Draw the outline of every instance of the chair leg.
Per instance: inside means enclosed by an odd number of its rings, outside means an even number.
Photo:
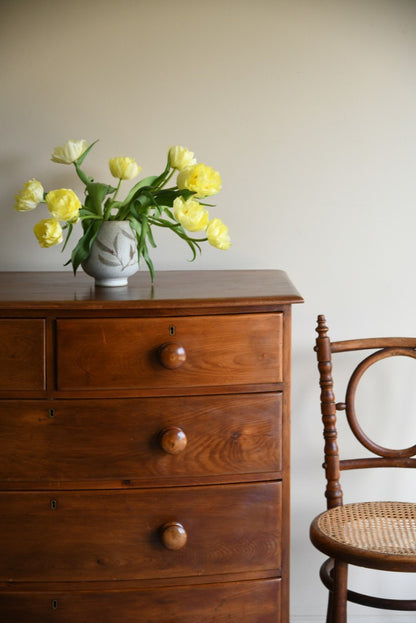
[[[347,562],[339,561],[335,561],[333,574],[334,578],[334,585],[332,594],[332,598],[330,598],[330,603],[332,600],[332,614],[331,623],[346,623],[347,619],[347,590],[348,568]]]
[[[333,594],[331,590],[329,590],[328,599],[327,612],[326,623],[332,623],[333,621]]]

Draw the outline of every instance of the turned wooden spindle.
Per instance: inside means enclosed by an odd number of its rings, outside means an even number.
[[[333,390],[332,365],[331,343],[328,334],[328,329],[324,315],[318,315],[318,324],[316,330],[318,334],[315,349],[317,355],[320,377],[321,397],[320,395],[322,419],[324,427],[325,449],[325,468],[327,483],[325,495],[326,494],[328,509],[342,504],[342,491],[340,483],[339,451],[338,446],[336,424],[337,419],[336,415],[337,407]]]

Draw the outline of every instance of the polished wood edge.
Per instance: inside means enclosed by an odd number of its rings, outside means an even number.
[[[110,390],[97,389],[95,390],[77,389],[68,389],[44,391],[22,390],[0,390],[0,399],[12,400],[21,399],[87,399],[92,398],[97,399],[104,398],[139,398],[162,397],[173,397],[207,395],[226,395],[260,393],[270,393],[286,391],[287,383],[283,382],[282,383],[255,385],[233,385],[197,387],[182,388],[175,390],[175,388],[118,388]]]
[[[145,479],[133,478],[116,479],[64,481],[44,480],[40,482],[32,480],[18,481],[7,480],[0,483],[0,493],[19,491],[70,491],[75,489],[80,490],[116,490],[152,489],[215,485],[235,485],[251,483],[281,482],[283,476],[281,471],[271,472],[259,472],[244,474],[228,474],[221,476],[216,475],[200,476],[176,476],[168,479],[164,477],[159,479],[153,477]]]
[[[359,350],[394,348],[401,347],[415,349],[416,347],[416,337],[380,337],[378,338],[369,338],[348,340],[331,342],[331,352],[336,353]]]
[[[137,580],[128,580],[76,582],[42,582],[41,587],[39,582],[15,582],[0,581],[0,598],[2,593],[17,593],[33,591],[44,593],[51,591],[55,593],[61,592],[66,594],[70,591],[88,592],[119,591],[132,590],[136,591],[172,587],[184,587],[193,585],[210,586],[229,584],[245,581],[272,582],[281,582],[281,568],[256,571],[254,572],[232,573],[226,575],[220,574],[216,575],[192,576],[169,578],[153,578]]]
[[[99,310],[103,308],[107,309],[182,309],[217,308],[227,302],[227,306],[251,309],[257,307],[266,309],[277,304],[290,304],[304,301],[284,271],[278,270],[211,270],[195,271],[160,271],[155,273],[155,280],[152,285],[148,274],[142,271],[130,278],[128,287],[118,288],[95,288],[93,280],[82,272],[75,277],[69,272],[0,272],[0,309],[67,309],[74,310],[79,308]]]

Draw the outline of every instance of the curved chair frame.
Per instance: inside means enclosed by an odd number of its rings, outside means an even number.
[[[327,510],[312,521],[310,536],[314,545],[329,557],[321,567],[320,578],[329,591],[327,623],[342,623],[346,621],[347,602],[351,601],[362,605],[391,610],[416,610],[416,600],[388,599],[366,595],[347,589],[348,564],[383,570],[416,572],[416,550],[413,544],[409,551],[390,549],[388,553],[362,545],[358,547],[326,533],[321,527],[327,519],[341,521],[346,512],[367,510],[374,511],[376,502],[344,506],[340,477],[341,471],[374,467],[416,467],[416,444],[406,448],[394,449],[381,446],[368,437],[361,427],[356,414],[355,403],[357,388],[365,372],[375,363],[388,357],[403,356],[416,359],[416,338],[371,338],[330,342],[325,316],[319,315],[318,319],[316,347],[321,391],[321,407],[325,444],[325,463]],[[333,389],[332,366],[332,354],[369,349],[375,351],[360,362],[351,375],[346,391],[345,402],[336,403]],[[352,432],[360,443],[376,456],[364,458],[340,460],[336,424],[338,411],[344,411]],[[395,507],[393,503],[386,503],[393,513],[411,513],[412,526],[416,526],[416,504],[399,503],[401,507]]]

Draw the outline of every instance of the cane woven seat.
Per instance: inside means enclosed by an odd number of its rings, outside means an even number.
[[[322,539],[326,539],[329,555],[334,552],[329,552],[332,543],[333,547],[344,546],[351,551],[351,558],[356,554],[361,558],[372,553],[384,554],[388,556],[400,556],[409,559],[410,564],[415,564],[416,552],[416,504],[401,502],[366,502],[348,504],[330,509],[320,515],[316,519],[314,529],[320,533]]]
[[[355,400],[358,385],[364,374],[373,364],[390,357],[404,357],[416,359],[416,338],[370,338],[347,340],[334,342],[329,339],[325,316],[318,316],[316,350],[320,377],[322,422],[324,426],[326,491],[327,509],[311,522],[310,537],[315,547],[329,557],[321,566],[320,576],[329,593],[327,623],[345,623],[347,619],[347,602],[351,601],[363,605],[382,609],[416,611],[416,599],[395,599],[365,595],[348,589],[348,565],[353,565],[379,570],[416,573],[416,503],[396,501],[372,501],[344,504],[340,478],[342,470],[355,470],[390,467],[399,468],[416,468],[416,443],[405,448],[395,449],[379,445],[364,432],[356,413]],[[332,358],[334,354],[362,350],[372,350],[371,354],[364,357],[352,372],[347,384],[343,402],[336,402],[332,374]],[[340,459],[338,445],[337,412],[344,412],[343,416],[355,438],[367,451],[364,458]]]

